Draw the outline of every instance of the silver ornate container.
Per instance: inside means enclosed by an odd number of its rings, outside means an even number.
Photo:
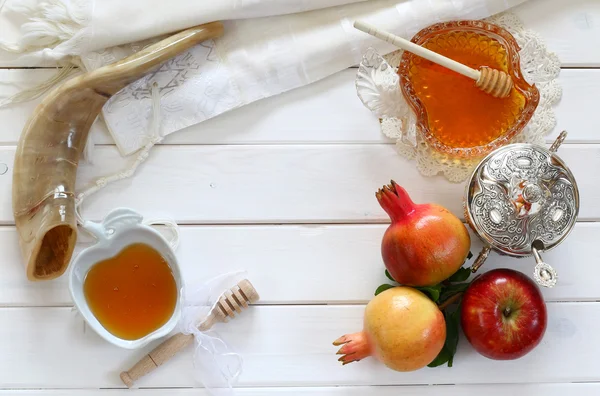
[[[502,254],[519,258],[533,255],[537,263],[534,270],[534,278],[539,285],[550,288],[556,284],[557,275],[554,269],[542,260],[540,252],[552,249],[563,241],[569,234],[576,222],[579,208],[579,192],[574,176],[556,152],[566,135],[563,131],[549,149],[538,145],[520,143],[504,146],[492,152],[483,159],[475,169],[467,186],[464,203],[465,217],[471,227],[485,245],[472,267],[473,273],[483,264],[492,249]]]

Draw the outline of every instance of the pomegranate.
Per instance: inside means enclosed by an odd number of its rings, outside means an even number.
[[[381,249],[384,263],[391,276],[400,284],[414,286],[428,286],[437,284],[445,280],[457,271],[465,261],[470,249],[470,236],[464,224],[455,216],[444,207],[434,204],[415,204],[404,189],[392,180],[390,185],[386,185],[375,194],[380,204],[390,217],[392,222],[384,234]]]
[[[337,354],[344,355],[338,360],[345,364],[357,361],[369,356],[373,356],[390,368],[397,371],[412,371],[422,368],[434,360],[444,346],[446,335],[446,327],[443,313],[438,309],[437,305],[421,292],[411,287],[400,286],[389,289],[379,294],[370,301],[365,310],[364,319],[364,328],[362,332],[345,335],[335,341],[334,345],[342,345]]]

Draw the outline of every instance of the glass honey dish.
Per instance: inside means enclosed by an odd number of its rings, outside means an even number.
[[[482,157],[495,149],[511,142],[530,120],[539,102],[539,90],[525,81],[521,74],[519,52],[520,48],[512,35],[501,27],[481,21],[453,21],[432,25],[422,30],[413,37],[411,41],[477,70],[484,66],[507,72],[515,84],[508,98],[495,98],[476,87],[475,81],[406,51],[402,55],[398,69],[401,91],[416,115],[418,131],[428,145],[440,153],[456,158],[472,159]]]

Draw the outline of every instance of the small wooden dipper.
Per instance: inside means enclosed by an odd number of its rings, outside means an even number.
[[[240,314],[242,310],[248,308],[248,304],[258,302],[259,296],[256,290],[249,280],[244,279],[235,286],[223,293],[214,307],[198,326],[199,331],[205,331],[211,328],[215,324],[221,322],[227,322],[229,318],[234,318],[236,313]],[[191,343],[195,337],[191,334],[185,334],[179,333],[164,341],[140,360],[129,370],[121,373],[120,377],[123,382],[128,388],[132,387],[134,382],[166,362]]]
[[[456,72],[472,79],[476,81],[476,86],[483,91],[495,97],[502,98],[508,97],[513,86],[513,82],[511,78],[506,72],[486,67],[481,67],[479,71],[469,67],[398,36],[392,34],[378,29],[371,25],[360,21],[356,21],[353,26],[359,30],[392,44],[412,53]]]

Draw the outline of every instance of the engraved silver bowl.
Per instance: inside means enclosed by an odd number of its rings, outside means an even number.
[[[501,254],[519,258],[533,255],[536,263],[533,275],[538,284],[545,287],[553,287],[557,281],[557,273],[551,266],[542,260],[540,252],[549,250],[557,246],[569,235],[577,220],[579,208],[579,192],[574,176],[564,162],[555,152],[566,137],[566,132],[562,132],[549,149],[539,145],[520,143],[507,145],[495,150],[485,157],[475,169],[466,188],[464,203],[465,217],[470,226],[485,245],[472,266],[473,273],[483,264],[493,249]]]

